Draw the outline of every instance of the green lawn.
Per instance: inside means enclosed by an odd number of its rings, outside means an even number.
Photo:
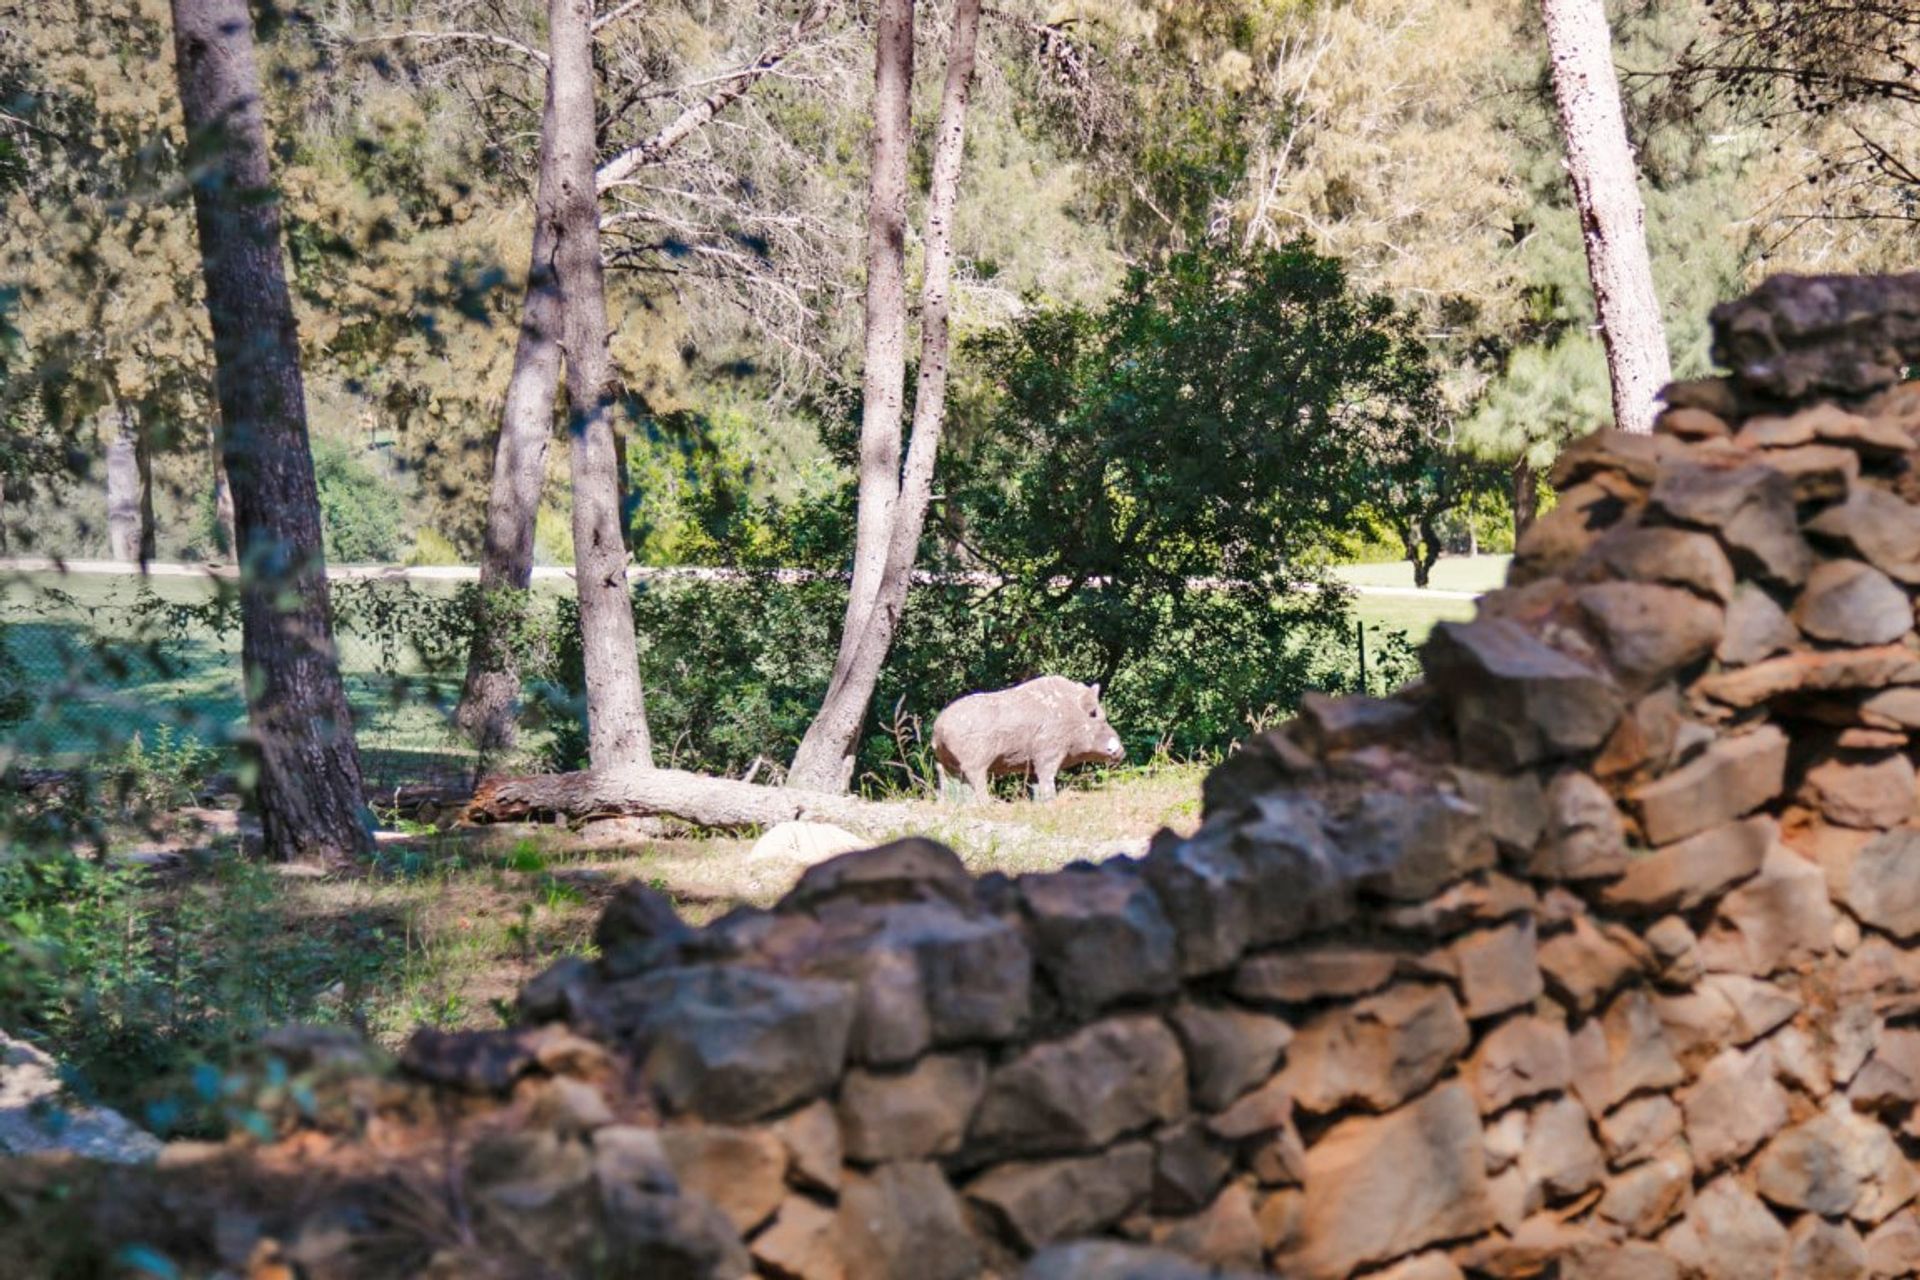
[[[1423,641],[1436,622],[1471,620],[1475,610],[1475,601],[1453,595],[1414,595],[1411,565],[1400,562],[1341,566],[1334,568],[1334,576],[1352,586],[1404,589],[1408,594],[1356,595],[1354,602],[1355,615],[1368,629],[1404,630],[1415,645]],[[1435,566],[1430,587],[1436,592],[1483,592],[1502,586],[1511,558],[1507,556],[1445,557]]]

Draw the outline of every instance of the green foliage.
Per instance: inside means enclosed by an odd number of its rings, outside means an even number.
[[[162,725],[154,731],[152,744],[146,743],[141,734],[135,733],[116,758],[107,763],[104,771],[123,813],[139,818],[194,804],[220,761],[220,753],[189,733],[176,731],[172,726]]]
[[[322,519],[325,554],[330,563],[385,563],[397,557],[401,533],[401,509],[392,490],[351,450],[338,442],[321,439],[314,441],[313,458]]]

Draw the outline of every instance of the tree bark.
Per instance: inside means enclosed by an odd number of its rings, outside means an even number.
[[[927,209],[920,360],[910,440],[904,469],[892,483],[890,530],[872,603],[856,618],[859,584],[858,559],[841,646],[842,655],[821,706],[797,753],[788,779],[793,786],[844,791],[850,780],[860,730],[909,594],[913,569],[931,496],[934,470],[945,421],[954,223],[981,9],[980,0],[956,0],[953,34],[937,131]],[[867,511],[867,457],[863,448],[860,506],[863,533]]]
[[[1511,473],[1512,491],[1511,501],[1515,542],[1524,536],[1537,517],[1539,494],[1538,475],[1524,453],[1514,462]]]
[[[1582,226],[1585,251],[1607,358],[1616,421],[1622,431],[1651,432],[1657,395],[1672,375],[1647,246],[1644,212],[1622,110],[1603,0],[1541,0],[1551,61],[1553,85],[1569,175]]]
[[[850,782],[852,758],[840,745],[838,730],[823,723],[828,700],[845,680],[862,639],[884,575],[899,495],[907,320],[905,271],[906,207],[911,129],[911,87],[913,71],[913,0],[880,0],[876,22],[874,120],[870,144],[862,415],[859,449],[856,533],[848,601],[826,701],[798,748],[788,776],[792,786],[842,792]]]
[[[550,225],[563,314],[562,332],[568,400],[574,549],[587,700],[589,761],[596,772],[651,767],[651,755],[627,577],[614,420],[615,411],[595,178],[596,121],[591,26],[592,0],[549,0],[550,78],[553,113],[552,146],[544,157],[541,187],[550,197],[539,213]]]
[[[243,664],[254,765],[251,791],[270,856],[337,861],[372,848],[353,727],[336,661],[295,321],[286,282],[247,0],[172,0],[177,70],[188,140],[187,151],[215,359],[215,382],[222,418],[221,447],[233,489],[240,570]]]
[[[555,240],[552,220],[546,214],[556,198],[547,187],[554,116],[550,83],[542,126],[540,181],[526,293],[495,453],[479,576],[480,608],[456,722],[483,754],[511,748],[515,743],[520,676],[510,641],[512,621],[528,606],[536,519],[545,482],[547,452],[553,429],[554,400],[560,377],[561,296],[554,266]]]
[[[117,402],[105,410],[107,515],[109,558],[119,562],[144,564],[155,558],[155,533],[150,450],[135,406]]]

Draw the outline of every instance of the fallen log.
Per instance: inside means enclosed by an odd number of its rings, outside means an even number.
[[[707,828],[726,830],[768,826],[791,820],[825,820],[864,834],[887,834],[909,824],[913,815],[906,805],[865,801],[849,796],[770,786],[670,769],[633,769],[627,770],[483,778],[463,814],[472,823],[517,822],[543,817],[562,817],[577,821],[620,816],[667,816]]]

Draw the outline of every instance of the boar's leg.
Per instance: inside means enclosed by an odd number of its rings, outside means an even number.
[[[1038,802],[1051,802],[1057,795],[1055,783],[1060,762],[1054,761],[1044,763],[1036,762],[1034,796]]]
[[[987,764],[966,766],[964,771],[967,784],[971,791],[970,803],[984,803],[991,800],[991,774]]]

